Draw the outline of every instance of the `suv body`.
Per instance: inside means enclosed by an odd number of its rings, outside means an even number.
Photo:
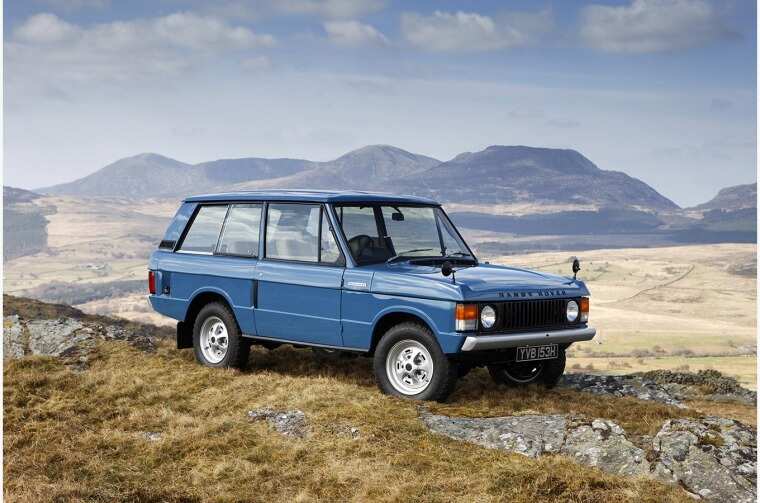
[[[377,381],[383,391],[400,396],[424,399],[444,399],[452,390],[456,379],[473,367],[486,365],[496,381],[514,385],[537,382],[552,386],[564,372],[565,350],[572,342],[592,339],[596,331],[588,325],[588,291],[582,280],[479,262],[438,203],[425,198],[356,192],[288,191],[261,191],[194,196],[184,200],[149,263],[150,303],[156,311],[177,320],[177,347],[193,347],[199,362],[211,366],[245,366],[252,343],[272,348],[284,343],[373,356]]]

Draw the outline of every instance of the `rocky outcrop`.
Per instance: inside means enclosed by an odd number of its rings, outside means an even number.
[[[567,374],[563,377],[560,386],[601,395],[610,395],[618,397],[629,396],[643,400],[654,401],[681,408],[685,407],[682,401],[692,398],[732,401],[752,404],[756,403],[756,392],[744,388],[734,379],[713,370],[705,370],[695,373],[684,373],[668,371],[654,371],[640,374],[616,375]]]
[[[701,420],[681,419],[667,421],[654,438],[653,446],[659,458],[653,463],[654,476],[664,481],[681,484],[693,493],[711,501],[756,502],[756,431],[734,420],[714,417],[708,417]]]
[[[757,452],[755,430],[734,420],[712,417],[700,419],[681,419],[667,421],[653,438],[644,438],[645,445],[636,445],[628,438],[624,429],[614,422],[603,419],[586,420],[576,417],[561,415],[532,415],[484,418],[460,418],[433,414],[422,408],[420,414],[421,421],[433,432],[488,448],[501,449],[531,457],[549,454],[560,454],[570,457],[581,464],[598,468],[606,472],[626,476],[647,476],[681,486],[697,497],[710,501],[754,501],[756,497],[755,477]]]
[[[142,350],[151,351],[155,350],[155,341],[151,337],[134,333],[120,326],[93,322],[88,320],[65,317],[50,319],[25,320],[17,315],[5,316],[2,324],[4,325],[3,348],[5,358],[19,358],[30,355],[40,355],[60,357],[68,363],[80,367],[85,366],[89,356],[98,341],[115,340],[125,341]]]

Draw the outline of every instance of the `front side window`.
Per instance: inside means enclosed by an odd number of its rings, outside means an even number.
[[[221,254],[248,257],[254,257],[258,255],[260,225],[262,209],[261,204],[236,204],[231,206],[224,225],[217,252]]]
[[[179,250],[181,251],[195,253],[213,253],[216,247],[228,207],[225,205],[208,205],[200,207],[187,232]]]
[[[343,265],[345,261],[331,230],[328,216],[320,205],[269,203],[267,214],[266,245],[266,257],[276,259],[320,263],[330,265]]]
[[[445,214],[440,208],[432,206],[386,205],[363,206],[353,205],[336,206],[336,212],[353,257],[359,265],[369,264],[401,259],[454,260],[458,259],[471,262],[475,260]]]
[[[294,204],[268,204],[266,239],[266,254],[268,258],[309,262],[318,262],[320,205]]]

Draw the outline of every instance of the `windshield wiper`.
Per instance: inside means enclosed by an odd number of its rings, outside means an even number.
[[[421,248],[419,249],[413,249],[404,251],[393,256],[386,260],[386,263],[391,263],[401,259],[411,259],[415,257],[410,257],[406,254],[425,251],[432,251],[434,248]]]
[[[447,257],[452,257],[459,256],[466,257],[470,257],[472,256],[468,253],[460,251],[456,251],[458,252],[448,253],[444,256]]]

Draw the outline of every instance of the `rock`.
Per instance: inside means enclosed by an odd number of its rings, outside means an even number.
[[[558,453],[564,441],[566,422],[564,415],[531,415],[488,418],[457,418],[432,414],[424,410],[419,416],[427,427],[433,431],[454,439],[462,440],[491,448],[502,449],[532,457],[547,453]]]
[[[27,336],[24,325],[17,315],[3,317],[3,353],[6,358],[20,358],[24,356]]]
[[[156,432],[143,432],[143,437],[147,440],[153,442],[161,440],[162,436],[160,433]]]
[[[89,355],[99,340],[122,340],[139,349],[146,351],[155,351],[155,341],[149,336],[133,333],[117,325],[104,325],[67,317],[53,319],[25,320],[13,315],[4,318],[4,328],[3,349],[6,358],[20,358],[27,355],[43,355],[63,358],[69,366],[80,370],[85,368]]]
[[[73,349],[85,342],[92,340],[95,334],[91,327],[85,327],[82,322],[71,318],[62,318],[54,320],[35,320],[26,322],[26,326],[29,333],[28,348],[31,354],[40,355],[59,356],[72,353]]]
[[[648,401],[656,401],[681,408],[685,408],[682,402],[684,397],[676,390],[635,375],[625,375],[621,376],[609,375],[575,374],[565,374],[562,379],[560,386],[601,395],[610,395],[618,397],[629,396]]]
[[[671,483],[678,483],[709,501],[754,502],[757,496],[756,481],[756,433],[753,429],[734,420],[715,417],[708,417],[701,419],[678,419],[666,421],[653,440],[653,446],[660,458],[655,461],[654,476]]]
[[[703,395],[699,397],[719,401],[734,400],[746,403],[755,404],[757,400],[756,392],[742,387],[736,379],[726,376],[715,370],[707,369],[695,373],[685,372],[677,372],[666,370],[658,370],[641,373],[636,375],[648,381],[678,390],[684,395]]]
[[[626,476],[648,476],[683,487],[691,496],[711,501],[754,502],[756,495],[756,430],[733,420],[715,417],[699,419],[677,419],[666,422],[654,437],[639,436],[640,445],[647,449],[650,444],[656,457],[650,463],[646,451],[629,440],[624,429],[613,421],[597,418],[589,422],[572,416],[535,414],[489,418],[473,418],[451,417],[433,414],[421,406],[420,419],[433,432],[489,448],[500,449],[533,457],[548,454],[563,454],[584,465],[596,467],[606,472]]]
[[[650,466],[646,459],[646,453],[628,440],[623,429],[614,422],[597,419],[593,421],[591,426],[584,425],[569,431],[562,448],[561,453],[570,456],[581,464],[597,467],[606,472],[621,475],[644,475],[649,473]]]
[[[251,421],[265,420],[278,432],[285,436],[297,438],[303,438],[307,436],[309,432],[305,414],[301,410],[279,411],[268,408],[260,408],[248,412],[248,416]]]

